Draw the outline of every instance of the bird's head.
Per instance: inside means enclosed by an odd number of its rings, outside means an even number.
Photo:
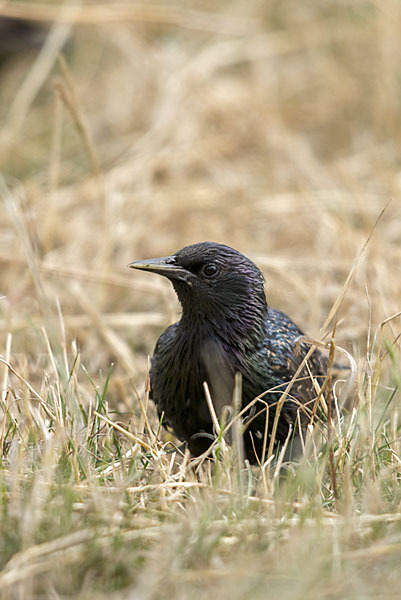
[[[262,273],[252,261],[231,247],[213,242],[202,242],[184,247],[171,256],[148,260],[132,262],[128,266],[132,268],[149,271],[165,276],[171,281],[183,308],[183,317],[199,315],[212,321],[223,319],[240,324],[245,328],[251,327],[254,320],[261,320],[267,309],[264,288],[264,281]]]

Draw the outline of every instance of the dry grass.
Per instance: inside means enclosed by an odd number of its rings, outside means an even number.
[[[224,1],[217,4],[205,1],[174,4],[94,3],[77,6],[14,1],[0,6],[0,13],[46,20],[51,28],[41,53],[19,54],[3,64],[0,73],[0,154],[3,176],[0,180],[0,390],[1,494],[0,597],[5,598],[150,598],[331,598],[398,598],[401,580],[400,437],[401,184],[399,146],[401,137],[400,52],[401,5],[395,0],[372,2]],[[357,365],[357,380],[342,421],[336,421],[329,435],[309,437],[303,464],[282,474],[273,463],[239,474],[229,450],[219,443],[221,459],[215,467],[172,452],[170,442],[160,440],[157,418],[146,393],[147,358],[160,331],[177,317],[177,304],[168,283],[124,267],[131,260],[168,254],[188,243],[207,239],[228,243],[252,257],[265,272],[269,304],[288,312],[312,338],[321,339],[336,325],[335,343],[352,353]]]

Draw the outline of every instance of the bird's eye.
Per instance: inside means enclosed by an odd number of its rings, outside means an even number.
[[[211,263],[209,264],[207,264],[203,269],[203,274],[207,276],[207,277],[211,277],[215,275],[218,271],[218,267],[215,264]]]

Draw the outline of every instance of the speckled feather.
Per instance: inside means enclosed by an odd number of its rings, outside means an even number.
[[[175,289],[183,309],[181,320],[167,328],[156,343],[151,366],[151,395],[160,415],[164,414],[164,424],[172,428],[179,439],[187,442],[191,453],[198,455],[209,447],[214,434],[211,419],[204,395],[203,382],[208,382],[217,414],[221,414],[223,405],[231,405],[235,372],[243,373],[242,406],[246,406],[257,396],[265,392],[264,400],[270,405],[268,431],[270,435],[277,402],[298,368],[309,348],[306,344],[296,344],[302,332],[285,313],[267,307],[263,276],[254,263],[232,248],[211,242],[204,242],[186,247],[167,259],[181,275],[167,274]],[[307,370],[303,368],[283,406],[276,435],[276,442],[282,444],[288,436],[290,425],[296,434],[298,427],[297,412],[300,404],[311,407],[317,396]],[[255,451],[261,458],[266,416],[265,403],[258,401],[245,416],[244,446],[249,461],[256,462]],[[325,361],[320,352],[316,350],[308,361],[309,368],[321,385],[326,374]],[[301,423],[306,424],[305,411],[300,411]],[[215,268],[217,272],[210,276],[205,274]]]

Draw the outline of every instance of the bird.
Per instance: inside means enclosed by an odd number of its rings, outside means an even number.
[[[295,456],[301,451],[300,439],[320,403],[319,390],[327,376],[327,360],[318,348],[310,355],[306,365],[302,364],[310,348],[301,329],[284,313],[267,305],[264,276],[254,262],[238,251],[227,245],[208,241],[185,246],[172,255],[154,259],[130,262],[128,267],[158,274],[170,280],[176,293],[182,309],[180,320],[169,326],[158,339],[151,359],[150,376],[150,397],[153,401],[164,426],[172,429],[177,438],[186,443],[192,456],[199,456],[208,450],[217,434],[205,394],[206,381],[218,418],[222,417],[224,407],[232,405],[235,377],[238,372],[242,380],[241,416],[242,420],[242,441],[244,454],[251,464],[262,463],[273,434],[272,448],[277,452],[291,441]],[[282,398],[278,420],[275,412]],[[282,396],[291,381],[291,388]]]

